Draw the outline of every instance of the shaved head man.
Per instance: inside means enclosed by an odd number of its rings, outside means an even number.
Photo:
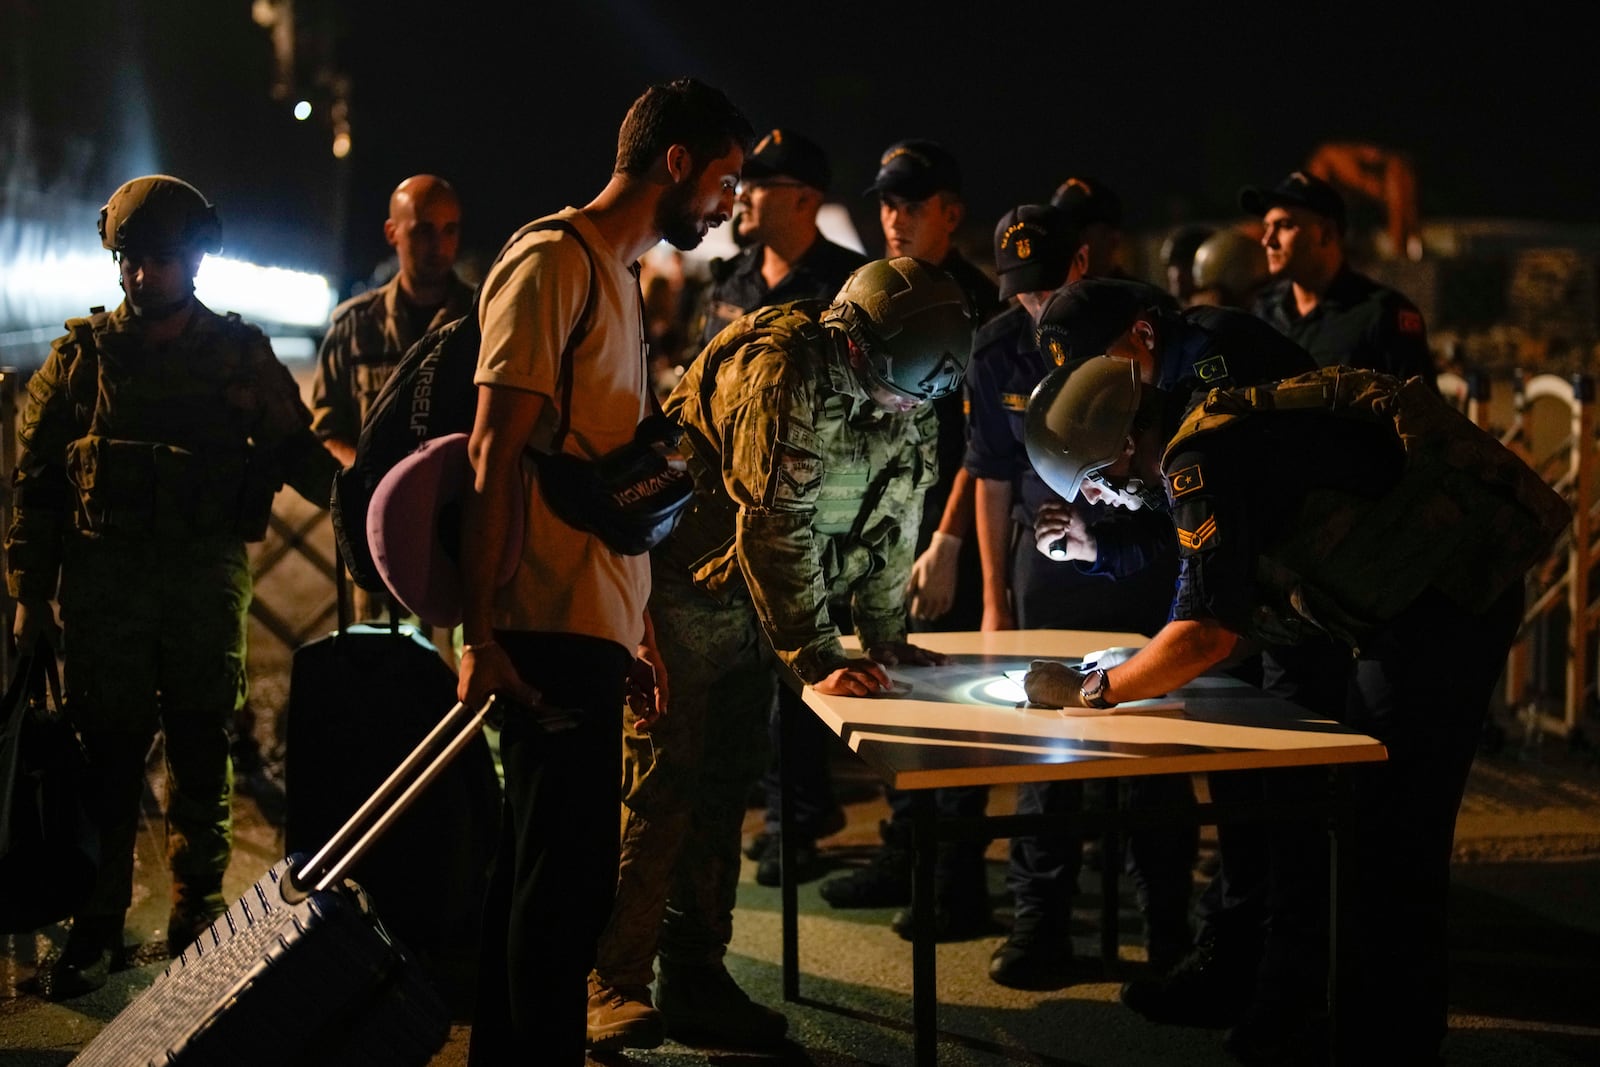
[[[383,233],[398,258],[398,272],[385,284],[354,296],[337,307],[319,351],[317,373],[313,385],[313,429],[330,452],[346,466],[353,462],[357,437],[369,408],[407,349],[427,331],[465,314],[471,304],[471,289],[458,278],[454,269],[460,244],[462,210],[458,194],[448,181],[432,174],[418,174],[401,181],[391,193]]]
[[[433,175],[423,174],[410,177],[399,184],[390,196],[388,217],[384,224],[385,239],[396,251],[399,261],[400,287],[414,304],[421,306],[436,305],[444,300],[459,249],[461,213],[460,199],[448,181]]]

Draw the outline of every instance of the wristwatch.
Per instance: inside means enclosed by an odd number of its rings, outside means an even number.
[[[1080,689],[1080,695],[1084,706],[1094,709],[1103,709],[1111,707],[1113,703],[1107,692],[1108,684],[1107,671],[1101,667],[1086,673]]]

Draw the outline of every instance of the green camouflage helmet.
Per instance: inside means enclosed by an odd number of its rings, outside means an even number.
[[[1032,467],[1049,488],[1069,502],[1076,500],[1085,479],[1120,459],[1139,410],[1142,390],[1135,362],[1110,356],[1097,356],[1079,363],[1058,367],[1042,379],[1031,395],[1026,409],[1024,431],[1026,448]]]
[[[1237,230],[1225,229],[1210,236],[1194,252],[1192,275],[1196,290],[1217,289],[1231,301],[1242,301],[1267,279],[1269,272],[1265,250],[1260,242]]]
[[[850,274],[820,321],[840,326],[864,354],[864,375],[874,385],[920,402],[944,396],[960,386],[970,357],[972,338],[971,314],[966,298],[955,280],[933,264],[909,256],[867,263]]]
[[[169,252],[188,249],[214,254],[221,251],[221,226],[214,208],[197,189],[182,180],[166,175],[149,175],[126,182],[114,192],[100,212],[98,226],[103,248],[126,254],[130,249],[145,252]]]

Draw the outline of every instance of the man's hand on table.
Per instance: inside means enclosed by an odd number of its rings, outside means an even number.
[[[871,659],[853,659],[812,685],[816,691],[827,695],[842,696],[869,696],[888,689],[891,685],[887,672],[876,662]]]

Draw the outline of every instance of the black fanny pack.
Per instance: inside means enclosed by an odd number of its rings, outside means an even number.
[[[613,550],[624,555],[644,554],[670,534],[693,494],[693,480],[681,460],[673,457],[682,431],[670,418],[658,412],[641,421],[632,442],[592,461],[562,452],[531,452],[537,467],[540,491],[554,514],[569,526],[596,535]]]

